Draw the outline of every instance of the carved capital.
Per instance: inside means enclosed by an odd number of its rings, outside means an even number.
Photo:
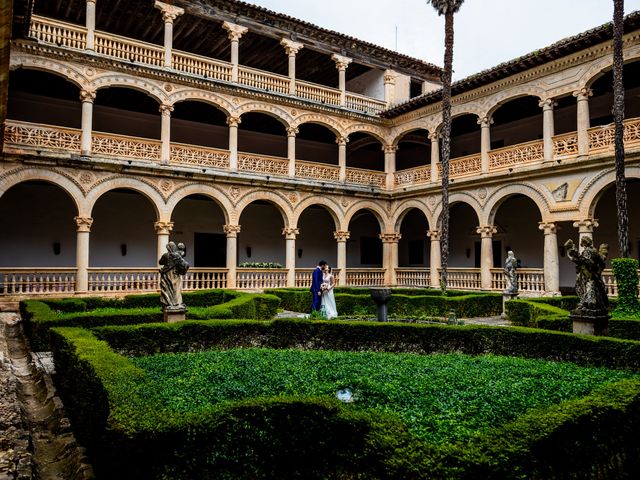
[[[156,234],[161,235],[169,235],[173,228],[174,224],[173,222],[167,221],[159,221],[154,223],[154,226]]]
[[[545,235],[556,234],[557,230],[555,222],[539,222],[539,229],[543,231]]]
[[[346,242],[350,237],[350,231],[334,231],[333,233],[334,237],[337,242]]]
[[[299,132],[298,128],[294,127],[289,127],[286,129],[287,135],[287,136],[291,137],[295,137]]]
[[[558,105],[552,98],[548,98],[546,99],[540,100],[538,104],[543,110],[544,111],[551,110]]]
[[[289,56],[295,56],[304,46],[302,43],[296,42],[289,39],[283,38],[280,43],[285,49],[286,54]]]
[[[90,232],[93,221],[93,217],[85,217],[76,216],[74,219],[76,223],[77,227],[77,232]]]
[[[331,58],[336,64],[336,68],[341,71],[345,71],[348,66],[352,61],[352,59],[347,57],[335,54],[333,54]]]
[[[243,26],[231,23],[227,21],[223,21],[223,27],[228,33],[228,38],[232,41],[239,41],[243,34],[247,32],[248,28]]]
[[[339,136],[336,138],[336,142],[338,145],[342,145],[346,146],[346,145],[349,141],[349,140],[348,136]]]
[[[477,121],[477,124],[481,126],[481,128],[487,128],[495,122],[491,116],[480,116]]]
[[[241,117],[237,116],[239,117],[228,116],[226,120],[227,125],[228,125],[231,127],[235,127],[237,128],[241,122]]]
[[[438,230],[428,230],[427,232],[427,236],[429,237],[432,242],[438,242],[440,241],[442,236],[442,232]]]
[[[599,223],[597,219],[588,218],[580,221],[576,221],[573,223],[573,227],[578,228],[580,233],[593,233],[593,230],[599,226]]]
[[[476,233],[481,235],[482,238],[491,238],[496,232],[497,234],[497,228],[493,225],[485,225],[483,226],[478,226],[476,229]]]
[[[83,102],[93,103],[96,97],[96,91],[94,90],[90,90],[82,89],[84,90],[80,90],[80,100]]]
[[[577,98],[578,101],[581,101],[588,100],[589,97],[593,96],[593,90],[585,87],[579,90],[573,92],[573,96]]]
[[[385,154],[395,154],[395,153],[398,149],[399,148],[395,145],[389,144],[383,146],[382,149],[383,150]]]
[[[175,108],[171,105],[170,105],[163,104],[159,106],[159,112],[160,112],[162,116],[170,116],[174,109]]]
[[[435,142],[439,141],[440,136],[439,132],[435,131],[428,133],[428,137],[431,142]]]
[[[393,71],[389,70],[386,70],[383,77],[384,83],[385,85],[389,84],[391,85],[395,85],[396,81],[396,75]]]
[[[299,228],[289,227],[285,227],[282,231],[282,235],[287,239],[296,239],[297,235],[300,233]]]
[[[172,23],[176,18],[184,13],[184,9],[176,6],[167,4],[156,0],[154,6],[161,11],[163,19],[165,23]]]
[[[400,232],[391,232],[389,233],[383,233],[379,234],[379,238],[381,239],[383,243],[398,243],[402,236]]]
[[[223,230],[227,237],[237,237],[237,234],[241,232],[241,225],[229,224],[225,224],[227,225],[223,225]]]

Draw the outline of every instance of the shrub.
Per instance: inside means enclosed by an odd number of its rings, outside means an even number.
[[[621,318],[636,318],[640,319],[640,303],[638,299],[638,260],[630,258],[617,258],[612,260],[612,267],[614,275],[616,279],[618,292],[618,300],[616,308],[612,313],[614,317]]]
[[[515,325],[536,328],[565,331],[570,332],[572,329],[572,324],[569,316],[569,312],[559,307],[538,301],[520,300],[515,299],[505,303],[505,312],[508,319]],[[553,302],[559,304],[561,302]]]

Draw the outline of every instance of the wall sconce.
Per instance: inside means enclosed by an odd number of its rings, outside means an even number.
[[[54,241],[52,245],[54,255],[60,255],[61,251],[61,243],[58,241]]]
[[[120,247],[121,254],[122,256],[126,256],[127,254],[127,244],[121,244]]]
[[[299,248],[297,252],[298,257],[299,259],[302,258],[303,253],[303,249],[301,248]]]
[[[467,248],[465,254],[466,252],[466,258],[470,258],[471,254],[471,249],[469,248]]]
[[[246,252],[247,258],[251,258],[252,250],[250,246],[247,246],[246,248]]]

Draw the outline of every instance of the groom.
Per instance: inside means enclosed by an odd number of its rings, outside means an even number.
[[[319,311],[321,307],[321,286],[323,282],[323,268],[327,263],[326,261],[320,260],[317,267],[312,274],[312,279],[311,292],[313,297],[312,302],[311,311]]]

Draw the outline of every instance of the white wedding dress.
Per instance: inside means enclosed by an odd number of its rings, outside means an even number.
[[[333,319],[338,316],[334,294],[333,289],[333,284],[334,282],[332,274],[328,273],[329,274],[323,274],[323,283],[329,284],[329,288],[323,292],[321,302],[322,309],[325,314],[327,319]]]

